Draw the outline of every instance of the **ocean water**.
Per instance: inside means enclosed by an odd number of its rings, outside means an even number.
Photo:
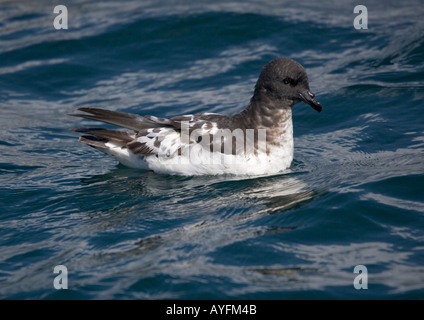
[[[68,1],[68,29],[55,30],[53,9],[60,1],[0,1],[0,299],[424,299],[424,19],[424,7],[421,1],[362,1],[368,10],[368,29],[354,29],[354,1],[173,1]],[[295,159],[288,173],[265,177],[208,176],[198,177],[169,176],[125,168],[96,150],[79,143],[73,128],[96,125],[91,121],[67,116],[79,107],[92,107],[165,117],[207,111],[232,115],[247,106],[262,66],[277,56],[291,57],[303,64],[309,75],[311,89],[324,107],[320,114],[302,103],[293,108]],[[68,289],[55,289],[55,266],[66,266]],[[367,273],[353,273],[357,265],[365,265]],[[354,281],[368,287],[356,290]]]

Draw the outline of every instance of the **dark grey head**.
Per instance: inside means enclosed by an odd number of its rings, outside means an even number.
[[[310,91],[308,78],[305,69],[297,62],[289,58],[280,57],[282,58],[277,58],[268,63],[263,69],[256,84],[253,100],[263,98],[264,96],[279,103],[290,107],[302,101],[306,103],[319,112],[321,112],[322,108],[321,104],[314,99],[314,94]]]

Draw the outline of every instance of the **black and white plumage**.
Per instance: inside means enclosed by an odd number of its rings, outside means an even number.
[[[238,114],[231,116],[208,113],[177,116],[169,119],[131,114],[94,108],[78,108],[84,113],[70,114],[74,116],[91,119],[115,125],[129,130],[126,131],[97,128],[75,130],[82,133],[80,141],[113,156],[121,163],[129,167],[152,170],[158,173],[189,175],[214,174],[272,174],[287,169],[293,160],[293,141],[292,106],[303,101],[319,112],[322,110],[321,104],[314,99],[314,95],[310,92],[308,78],[305,70],[300,64],[290,58],[277,58],[268,63],[263,69],[256,84],[253,96],[247,108]]]

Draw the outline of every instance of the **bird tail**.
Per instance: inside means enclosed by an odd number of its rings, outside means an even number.
[[[77,129],[74,129],[75,132],[83,133],[84,135],[80,137],[79,141],[86,144],[96,148],[110,149],[105,143],[112,142],[116,144],[116,145],[124,147],[129,143],[134,140],[135,136],[134,133],[132,133],[125,131],[112,130],[103,128],[81,128]]]
[[[96,108],[87,108],[83,107],[78,109],[78,110],[86,113],[68,114],[71,116],[79,117],[103,122],[115,125],[121,127],[133,130],[137,132],[144,129],[168,126],[172,126],[171,120],[164,118],[159,118],[152,116],[141,116],[134,114],[108,110]]]

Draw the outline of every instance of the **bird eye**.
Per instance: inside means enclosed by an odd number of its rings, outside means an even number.
[[[287,78],[283,79],[283,83],[287,85],[288,84],[290,84],[292,86],[296,86],[298,82],[298,81],[293,79],[289,77],[285,77]]]

